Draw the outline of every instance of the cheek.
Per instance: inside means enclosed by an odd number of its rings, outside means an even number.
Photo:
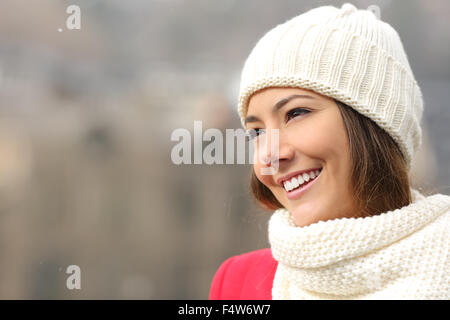
[[[265,168],[265,167],[257,157],[256,155],[254,158],[254,162],[253,169],[256,176],[261,183],[268,187],[271,187],[271,178],[273,178],[269,175],[263,175],[262,172],[263,170],[261,169]]]
[[[309,158],[318,159],[325,161],[330,159],[342,145],[338,136],[337,137],[337,132],[322,122],[312,122],[302,126],[302,127],[297,130],[293,129],[289,136],[289,140],[292,141],[292,144],[299,153],[299,157],[306,156]]]
[[[264,172],[264,169],[267,170],[267,165],[262,161],[265,148],[264,147],[259,140],[255,140],[254,142],[253,151],[253,169],[255,173],[255,174],[259,181],[268,187],[272,186],[271,185],[272,177],[273,176],[261,173]]]
[[[275,197],[281,204],[283,200],[282,200],[284,189],[283,189],[278,185],[274,179],[274,176],[269,174],[263,174],[264,170],[267,170],[267,167],[256,162],[255,162],[253,166],[253,169],[257,179],[266,187],[268,188]]]
[[[326,183],[329,188],[334,190],[332,194],[341,199],[345,198],[349,195],[350,185],[350,177],[351,165],[350,148],[344,124],[342,121],[336,121],[336,119],[340,119],[340,115],[333,116],[329,115],[312,124],[310,124],[301,147],[303,150],[307,151],[309,156],[321,160],[327,168]]]
[[[298,149],[308,154],[309,156],[327,161],[335,160],[336,161],[347,160],[342,157],[347,155],[349,148],[344,124],[336,121],[336,116],[324,113],[323,115],[316,118],[312,121],[304,124],[301,129],[297,130],[296,137],[292,137]]]

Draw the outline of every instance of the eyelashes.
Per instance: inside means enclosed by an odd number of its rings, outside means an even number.
[[[262,133],[266,131],[264,129],[256,128],[254,129],[252,129],[246,130],[246,136],[248,140],[252,140],[254,139]]]
[[[304,108],[295,108],[287,112],[285,116],[285,121],[286,123],[291,120],[295,118],[305,114],[310,113],[310,111]],[[265,133],[265,129],[257,128],[252,128],[254,129],[250,129],[246,130],[246,136],[248,140],[252,140],[256,138],[258,136],[263,133]]]
[[[286,122],[287,122],[292,119],[296,117],[310,112],[309,110],[302,108],[294,108],[286,113]]]

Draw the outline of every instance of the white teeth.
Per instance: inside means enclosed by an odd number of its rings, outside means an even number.
[[[290,181],[288,181],[287,184],[287,190],[289,191],[293,189],[293,187]]]
[[[319,175],[321,170],[315,170],[308,173],[304,173],[296,177],[295,177],[288,181],[284,182],[284,187],[286,191],[290,191],[309,181],[314,179]]]
[[[307,183],[310,179],[310,177],[307,173],[303,173],[303,178]]]
[[[294,177],[291,181],[291,186],[292,184],[294,188],[296,188],[300,185],[297,179]]]
[[[296,188],[294,184],[295,183],[290,182],[290,190],[292,190]]]

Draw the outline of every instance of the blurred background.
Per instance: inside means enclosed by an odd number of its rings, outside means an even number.
[[[272,27],[316,6],[330,4],[340,7],[346,1],[264,0],[85,0],[0,0],[0,299],[207,299],[211,280],[220,263],[230,256],[261,248],[268,247],[267,224],[270,212],[260,209],[249,194],[250,165],[174,165],[169,155],[175,143],[169,138],[176,128],[185,128],[192,132],[194,120],[203,120],[203,128],[241,128],[235,111],[241,69],[247,56],[260,37]],[[413,185],[427,194],[440,193],[449,194],[450,170],[450,2],[446,0],[408,0],[358,1],[350,1],[362,10],[374,4],[381,8],[381,19],[391,24],[400,34],[414,72],[425,97],[424,128],[424,145],[414,164]],[[67,290],[65,269],[73,263],[81,268],[81,290]],[[66,8],[73,3],[81,8],[81,30],[68,30]]]

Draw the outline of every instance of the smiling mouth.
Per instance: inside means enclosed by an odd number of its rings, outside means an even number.
[[[322,167],[321,169],[317,169],[302,173],[286,181],[284,181],[283,185],[284,189],[288,192],[291,192],[304,187],[317,178],[320,174],[322,170]]]

